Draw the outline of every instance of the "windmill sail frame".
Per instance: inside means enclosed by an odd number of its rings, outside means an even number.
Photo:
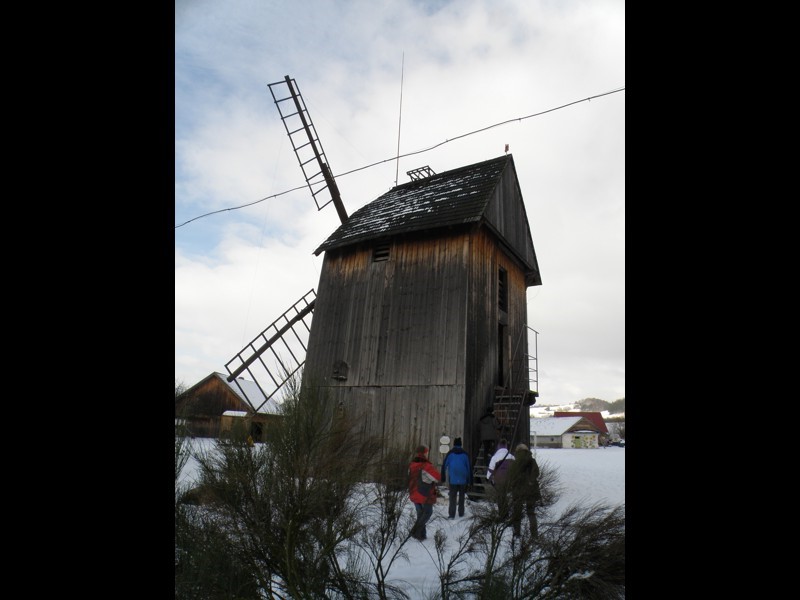
[[[322,145],[302,96],[295,80],[286,75],[284,80],[268,84],[269,89],[277,108],[310,191],[319,211],[333,201],[342,224],[346,222],[348,217]],[[276,94],[276,90],[283,90],[285,85],[288,95],[279,98]]]
[[[258,412],[304,364],[310,325],[316,300],[316,293],[312,288],[277,319],[267,327],[225,365],[228,372],[227,382],[236,383],[239,390],[254,412]],[[238,383],[238,377],[245,370],[264,397],[251,399]],[[273,364],[267,364],[264,357],[268,350],[272,352]],[[256,374],[255,369],[266,372],[267,378],[261,377],[262,384]],[[285,353],[280,355],[278,349]]]

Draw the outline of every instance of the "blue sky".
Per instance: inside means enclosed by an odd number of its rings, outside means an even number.
[[[223,372],[231,358],[310,289],[316,289],[323,257],[311,254],[341,223],[332,204],[317,211],[267,85],[292,76],[302,93],[349,214],[407,179],[406,171],[427,165],[437,173],[500,156],[508,143],[514,158],[544,285],[528,288],[528,322],[538,333],[540,404],[566,404],[589,396],[611,401],[625,396],[625,93],[625,40],[625,3],[621,0],[563,1],[503,0],[415,1],[411,0],[177,1],[175,7],[175,380],[190,386],[213,371]],[[464,134],[510,120],[508,124],[456,139]]]

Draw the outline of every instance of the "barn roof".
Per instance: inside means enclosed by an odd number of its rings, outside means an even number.
[[[552,415],[555,417],[580,416],[584,416],[597,426],[601,432],[608,433],[607,426],[600,412],[588,412],[566,411],[557,411]]]
[[[253,406],[257,407],[263,403],[266,397],[261,391],[255,382],[239,377],[233,382],[228,382],[226,375],[216,372],[212,374],[221,380],[245,403],[250,402]],[[270,398],[258,411],[259,414],[279,414],[279,407],[274,398]],[[242,389],[247,396],[242,394]],[[238,387],[241,386],[241,391]]]
[[[480,223],[487,218],[487,210],[505,170],[509,165],[516,177],[511,154],[411,181],[397,186],[355,212],[324,242],[315,250],[314,254],[365,241],[433,229]],[[538,274],[538,269],[528,228],[527,235],[529,248],[516,249],[530,268],[536,271],[535,284],[541,284]],[[524,216],[524,204],[520,209]]]

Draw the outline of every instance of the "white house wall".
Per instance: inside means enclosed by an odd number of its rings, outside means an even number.
[[[531,434],[530,439],[530,448],[560,448],[564,447],[563,444],[562,436],[558,435],[554,436],[546,435],[537,435]]]
[[[593,432],[583,433],[573,433],[569,432],[559,436],[543,435],[530,435],[530,448],[561,448],[565,449],[576,448],[599,448],[599,434]]]
[[[562,436],[564,441],[563,448],[599,448],[598,439],[598,433],[591,433],[581,432],[579,433],[567,433]]]

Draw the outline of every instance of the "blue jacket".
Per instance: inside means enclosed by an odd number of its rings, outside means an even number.
[[[460,485],[467,484],[471,485],[473,481],[469,455],[462,448],[458,446],[451,449],[447,454],[443,463],[442,470],[442,482],[448,481],[452,485]]]

